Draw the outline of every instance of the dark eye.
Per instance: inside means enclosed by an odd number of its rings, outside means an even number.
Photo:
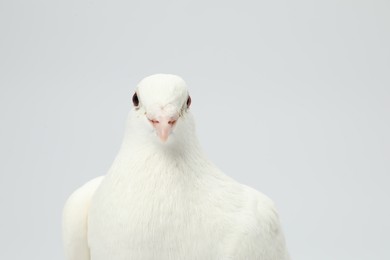
[[[139,100],[137,94],[138,93],[134,93],[133,97],[132,98],[133,104],[136,108],[139,104]]]
[[[187,108],[189,108],[191,104],[191,98],[192,97],[188,96],[187,102],[186,105],[187,103]]]

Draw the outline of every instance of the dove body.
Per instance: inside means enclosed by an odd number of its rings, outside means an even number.
[[[206,158],[201,149],[195,133],[194,121],[189,109],[189,97],[184,82],[176,76],[168,75],[156,75],[141,82],[133,99],[135,108],[130,111],[122,146],[107,175],[91,181],[75,192],[66,203],[64,211],[64,235],[65,249],[68,260],[81,260],[178,259],[236,259],[287,260],[288,256],[283,235],[277,214],[272,201],[260,192],[239,183],[224,174]],[[160,131],[158,127],[165,127],[165,131]]]

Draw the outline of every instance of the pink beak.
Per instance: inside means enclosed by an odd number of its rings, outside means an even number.
[[[170,117],[164,116],[160,116],[156,118],[158,119],[154,119],[148,118],[148,119],[152,124],[155,129],[158,136],[162,142],[166,142],[178,118],[178,116]]]

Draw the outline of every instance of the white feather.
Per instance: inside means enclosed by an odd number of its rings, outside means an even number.
[[[74,231],[65,236],[66,251],[77,252],[79,245],[88,243],[88,257],[84,245],[80,251],[80,257],[71,252],[67,254],[69,260],[188,259],[234,259],[287,260],[288,255],[278,217],[272,201],[258,191],[238,183],[224,174],[205,157],[196,138],[193,118],[189,110],[184,111],[178,121],[167,143],[160,143],[145,115],[152,107],[167,108],[180,112],[185,106],[188,94],[184,81],[177,76],[160,74],[145,79],[139,84],[137,90],[140,100],[140,108],[130,111],[125,134],[122,146],[108,173],[104,178],[92,197],[90,193],[93,189],[84,186],[85,192],[76,191],[78,199],[71,198],[66,207],[64,230],[87,230],[87,237],[79,235]],[[69,214],[72,208],[83,213]],[[66,220],[69,215],[74,219],[78,216],[79,220]],[[74,225],[79,226],[74,228],[66,225]],[[84,208],[80,209],[81,204],[85,204]]]

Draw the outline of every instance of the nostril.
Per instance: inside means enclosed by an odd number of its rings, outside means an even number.
[[[167,118],[163,118],[162,121],[160,121],[154,118],[151,118],[147,117],[148,121],[153,125],[155,126],[161,124],[161,123],[165,125],[166,124],[167,124],[173,127],[177,121],[177,118],[170,118],[170,120]]]

